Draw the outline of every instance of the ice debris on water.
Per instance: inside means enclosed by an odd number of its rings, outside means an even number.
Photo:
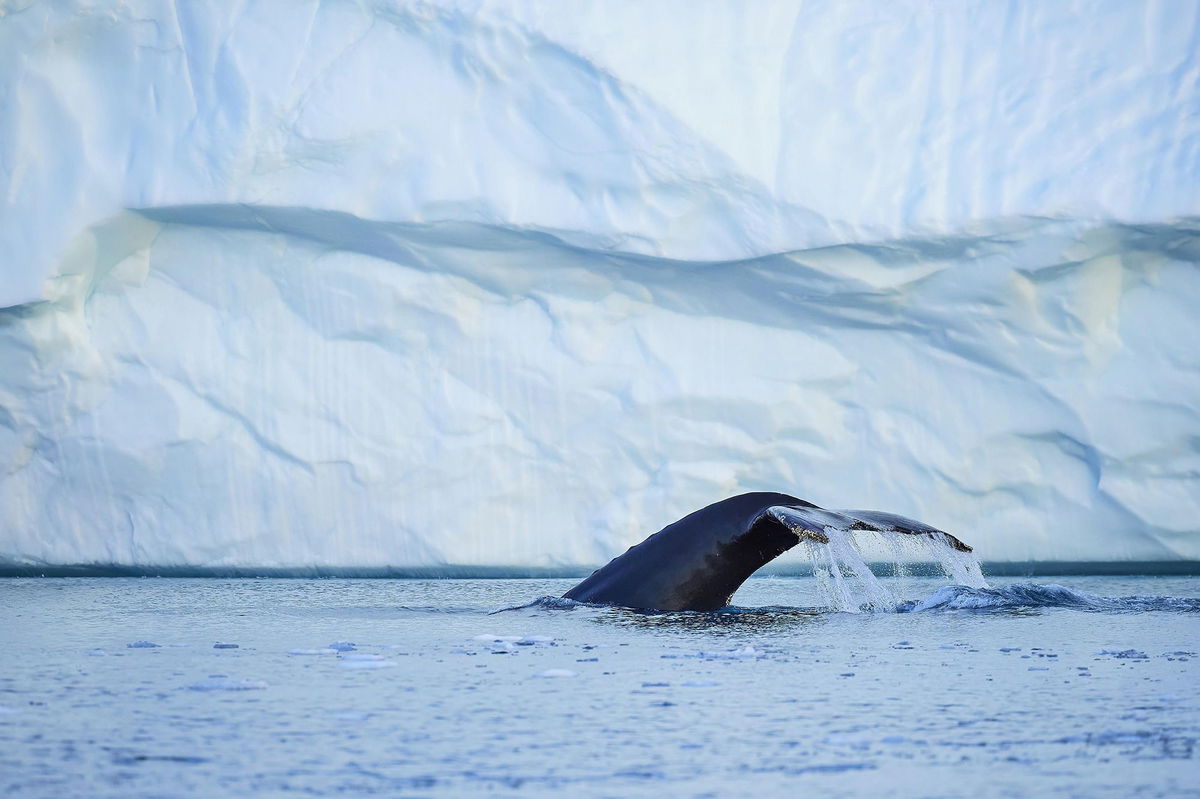
[[[340,641],[329,644],[327,648],[340,652],[354,651],[356,648],[355,643]]]
[[[1148,659],[1148,655],[1135,649],[1119,650],[1110,650],[1106,649],[1099,652],[1098,655],[1103,656],[1109,656],[1118,659],[1135,659],[1137,660]]]
[[[127,648],[133,649],[152,648],[159,648],[160,645],[152,642],[143,640],[127,644]]]
[[[549,678],[572,677],[577,676],[577,673],[573,671],[565,669],[549,669],[539,673],[534,676],[541,678]]]
[[[304,656],[315,655],[320,655],[337,654],[338,650],[331,648],[312,649],[298,648],[296,649],[287,650],[289,655],[300,655]]]
[[[98,648],[89,651],[87,656],[96,657],[103,657],[109,654],[103,649]]]
[[[384,659],[376,660],[340,659],[338,664],[340,668],[355,670],[366,670],[390,668],[398,665],[396,662]]]
[[[479,642],[502,643],[514,643],[522,640],[523,636],[511,635],[506,636],[491,634],[481,634],[473,637],[472,640]]]
[[[698,656],[702,659],[719,660],[748,660],[766,657],[766,652],[749,645],[743,647],[729,650],[725,652],[700,652]]]
[[[379,654],[360,652],[355,651],[353,652],[344,653],[339,656],[339,661],[382,661],[386,659]]]
[[[216,643],[213,645],[213,649],[238,649],[240,645],[233,643]]]
[[[267,682],[252,680],[238,680],[215,676],[208,679],[196,682],[186,686],[189,690],[206,692],[215,691],[239,691],[262,690],[268,687]]]

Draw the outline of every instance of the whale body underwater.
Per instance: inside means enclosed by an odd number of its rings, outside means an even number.
[[[567,599],[588,603],[618,605],[636,609],[660,611],[713,611],[726,607],[735,592],[755,571],[803,540],[828,544],[827,528],[922,536],[941,540],[960,551],[971,552],[971,548],[948,533],[915,520],[883,512],[863,510],[828,510],[790,495],[772,492],[753,492],[726,499],[696,511],[658,531],[603,566],[562,596]]]

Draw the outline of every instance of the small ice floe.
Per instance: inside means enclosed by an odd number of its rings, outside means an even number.
[[[837,774],[852,771],[874,770],[878,767],[871,763],[840,763],[836,764],[823,764],[806,766],[795,769],[794,774],[804,774],[808,773],[819,774]]]
[[[472,637],[473,641],[489,643],[514,643],[522,640],[523,636],[510,635],[506,636],[491,634],[482,634]]]
[[[515,641],[516,645],[523,646],[548,645],[553,645],[554,639],[549,636],[534,635],[532,636],[524,636]]]
[[[159,648],[161,645],[145,640],[126,644],[127,648],[133,649],[154,648]]]
[[[692,681],[687,681],[680,683],[681,686],[686,687],[711,687],[720,685],[715,681],[697,680]]]
[[[577,676],[577,673],[573,671],[565,669],[549,669],[534,675],[539,678],[550,678],[573,677]]]
[[[380,658],[378,659],[339,659],[339,667],[352,670],[369,670],[382,669],[395,667],[399,664],[393,661]]]
[[[703,659],[732,660],[747,660],[756,659],[767,656],[765,652],[748,645],[739,649],[732,649],[726,652],[713,653],[701,652],[699,656]]]
[[[239,691],[262,690],[268,687],[267,682],[252,680],[237,680],[219,676],[213,676],[208,679],[191,684],[187,688],[194,691]]]
[[[14,708],[0,705],[0,717],[11,715],[15,715],[19,714],[23,711],[18,708]]]
[[[361,661],[365,662],[372,661],[382,661],[386,659],[383,656],[378,654],[355,651],[341,654],[339,658],[340,661]]]
[[[329,644],[327,648],[331,649],[338,652],[345,652],[354,651],[356,648],[355,643],[340,641]]]
[[[90,650],[87,654],[91,657],[104,657],[109,654],[103,649],[96,649]]]
[[[332,648],[310,649],[299,648],[288,650],[289,655],[309,656],[312,655],[326,655],[337,654],[338,650]]]
[[[213,649],[238,649],[239,645],[235,643],[222,643],[218,642],[213,645]]]
[[[1105,649],[1097,654],[1101,656],[1109,656],[1118,659],[1134,659],[1139,660],[1144,659],[1148,659],[1148,655],[1144,653],[1133,649],[1121,650],[1109,650]]]

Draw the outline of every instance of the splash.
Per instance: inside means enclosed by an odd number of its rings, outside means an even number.
[[[1186,612],[1200,612],[1200,599],[1156,596],[1139,596],[1111,597],[1093,595],[1056,584],[1017,584],[997,588],[956,586],[945,586],[919,602],[903,602],[895,608],[900,612],[915,612],[937,610],[996,610],[1001,611],[1032,608],[1064,608],[1080,610],[1130,612],[1161,611]]]
[[[972,589],[986,589],[988,585],[982,573],[980,563],[973,553],[962,551],[954,546],[948,536],[938,531],[917,535],[894,532],[869,532],[844,526],[823,525],[823,536],[814,536],[810,528],[794,529],[802,539],[824,598],[828,607],[847,612],[894,612],[906,604],[871,571],[861,549],[863,542],[874,543],[890,555],[897,575],[904,574],[906,565],[915,561],[935,562],[956,585]]]

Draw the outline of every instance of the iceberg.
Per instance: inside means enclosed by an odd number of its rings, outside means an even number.
[[[0,564],[329,569],[471,566],[572,567],[599,564],[686,511],[745,490],[783,490],[828,506],[882,507],[956,533],[986,561],[1200,560],[1200,269],[1200,123],[1194,4],[1068,6],[899,3],[711,4],[699,15],[683,3],[492,6],[475,3],[254,4],[243,9],[141,1],[110,8],[81,3],[10,4],[0,11],[0,281]]]

